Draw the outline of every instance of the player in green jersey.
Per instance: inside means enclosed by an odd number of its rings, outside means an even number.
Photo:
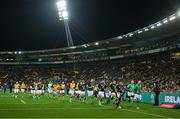
[[[141,93],[142,87],[140,79],[137,84],[135,86],[135,99],[137,102],[137,109],[139,109],[139,105],[141,98]]]
[[[131,82],[127,87],[128,92],[127,93],[128,98],[129,102],[132,101],[132,103],[134,99],[134,95],[135,87],[134,80],[131,80]]]

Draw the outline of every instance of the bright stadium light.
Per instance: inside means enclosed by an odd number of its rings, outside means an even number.
[[[58,9],[61,10],[64,8],[66,8],[66,1],[64,0],[60,0],[62,1],[57,2]]]
[[[22,54],[21,50],[20,52],[19,50],[18,54]]]
[[[73,46],[69,48],[74,49],[77,48],[75,47],[77,46]]]
[[[123,38],[122,36],[120,36],[116,38],[120,39],[124,39]]]
[[[144,31],[149,31],[149,29],[147,28],[145,28]]]
[[[138,34],[140,34],[144,31],[139,30],[141,31],[138,31]]]
[[[151,25],[151,29],[154,29],[155,28],[154,24],[152,27]]]
[[[67,4],[65,0],[61,0],[58,2],[57,3],[58,12],[59,16],[59,20],[67,20],[68,18]]]
[[[170,21],[174,20],[176,17],[177,16],[172,16],[171,18],[170,16]]]
[[[64,19],[68,19],[68,12],[67,11],[63,11],[62,14],[62,15]]]
[[[130,32],[129,37],[131,37],[135,34],[131,33]]]
[[[87,48],[87,45],[84,45],[85,48]]]
[[[168,23],[168,20],[164,20],[163,22],[164,24]]]
[[[161,23],[157,23],[157,27],[158,27],[162,25]]]
[[[95,45],[98,46],[99,44],[99,42],[96,42]]]

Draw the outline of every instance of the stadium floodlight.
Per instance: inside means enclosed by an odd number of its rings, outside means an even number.
[[[116,38],[120,39],[124,39],[123,38],[122,36],[120,36]]]
[[[85,48],[87,48],[87,45],[84,45]]]
[[[129,35],[124,35],[125,38],[129,37],[127,36]]]
[[[162,25],[159,21],[159,23],[157,23],[157,27],[161,26]]]
[[[130,32],[129,37],[133,37],[133,35],[135,34],[131,33]]]
[[[154,29],[155,28],[154,24],[152,27],[151,25],[151,29]]]
[[[67,4],[65,0],[61,0],[55,4],[57,4],[57,5],[59,17],[59,20],[67,20],[68,18]]]
[[[64,8],[66,8],[66,1],[64,0],[60,0],[62,1],[57,2],[58,9],[60,10]]]
[[[139,30],[138,33],[139,34],[140,34],[144,31]]]
[[[149,31],[149,29],[147,28],[145,28],[144,31]]]
[[[87,48],[89,46],[85,44],[81,46],[85,47],[83,48]]]
[[[176,17],[177,16],[172,16],[171,18],[170,16],[170,21],[174,20]]]
[[[168,23],[168,20],[167,19],[163,21],[164,24]]]
[[[96,42],[95,45],[98,46],[99,44],[99,42]]]
[[[74,49],[76,48],[76,46],[72,46],[69,48]]]
[[[20,52],[19,50],[18,54],[22,54],[21,50]]]

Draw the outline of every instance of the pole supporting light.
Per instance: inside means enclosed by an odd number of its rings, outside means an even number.
[[[68,47],[70,47],[74,46],[73,39],[72,41],[72,36],[70,30],[68,20],[69,17],[67,9],[67,4],[66,0],[61,0],[55,4],[57,4],[59,19],[60,21],[64,21],[64,23],[66,34]]]

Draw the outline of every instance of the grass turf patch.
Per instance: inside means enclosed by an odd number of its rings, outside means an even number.
[[[180,110],[174,109],[164,109],[147,104],[140,104],[140,108],[138,111],[136,108],[136,103],[132,103],[124,102],[122,104],[123,108],[121,109],[114,109],[114,105],[112,104],[107,104],[105,103],[101,106],[98,105],[98,101],[95,99],[93,99],[93,105],[92,103],[91,105],[92,99],[88,98],[87,99],[85,103],[82,103],[78,100],[74,98],[72,99],[72,103],[69,102],[70,97],[68,96],[63,97],[59,96],[54,96],[56,97],[51,96],[50,98],[46,95],[42,96],[38,99],[34,99],[28,94],[24,95],[24,96],[20,94],[18,98],[14,98],[11,94],[2,94],[1,92],[0,97],[0,118],[180,118]]]

